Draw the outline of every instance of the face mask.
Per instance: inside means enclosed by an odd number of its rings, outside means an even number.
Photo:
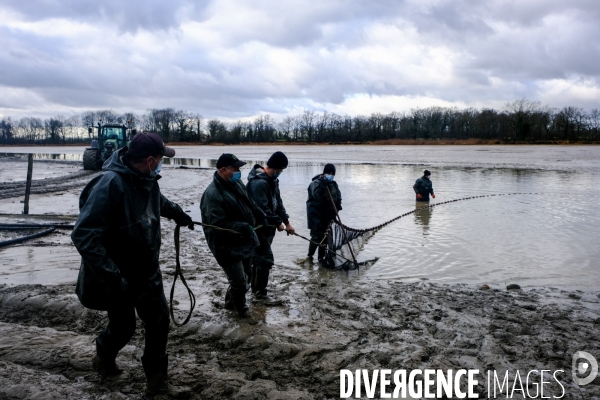
[[[278,178],[281,174],[281,172],[278,172],[274,173],[274,178]]]
[[[238,172],[233,172],[233,174],[231,178],[230,177],[230,182],[235,183],[239,181],[240,181],[241,177],[242,176],[241,171],[236,171]]]
[[[149,173],[151,177],[155,177],[160,173],[162,166],[163,162],[161,159],[161,162],[158,162],[153,158],[152,159],[156,162],[157,162],[157,168]]]
[[[326,174],[325,173],[325,178],[330,182],[334,180],[334,175]]]

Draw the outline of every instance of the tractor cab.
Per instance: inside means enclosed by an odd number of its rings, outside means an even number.
[[[107,124],[103,125],[100,121],[96,127],[97,137],[92,140],[91,146],[84,151],[83,160],[84,169],[89,170],[100,170],[103,164],[113,153],[119,149],[129,145],[130,140],[136,133],[136,129],[129,129],[126,125],[118,124]],[[89,127],[88,131],[91,136],[94,132],[94,127]]]
[[[100,150],[103,154],[103,158],[105,159],[109,158],[112,153],[118,149],[126,146],[128,142],[127,133],[127,129],[125,126],[117,125],[107,125],[99,127],[100,133],[98,143]]]

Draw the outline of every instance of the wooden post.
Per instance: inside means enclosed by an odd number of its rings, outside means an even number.
[[[24,202],[24,207],[23,214],[28,214],[29,210],[29,201],[31,186],[32,177],[33,163],[33,154],[28,154],[28,170],[27,175],[26,190]]]

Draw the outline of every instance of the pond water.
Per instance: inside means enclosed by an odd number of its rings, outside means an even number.
[[[242,160],[266,160],[274,150],[285,151],[291,162],[280,178],[282,197],[292,223],[300,234],[308,236],[305,204],[308,184],[313,176],[321,172],[325,162],[334,162],[337,167],[336,179],[342,193],[343,207],[340,216],[346,225],[356,228],[372,227],[416,208],[412,186],[425,168],[431,171],[436,198],[431,204],[465,197],[491,194],[532,193],[538,194],[489,197],[456,202],[418,211],[381,229],[368,240],[358,255],[359,261],[380,257],[376,263],[360,271],[360,276],[369,279],[428,279],[432,281],[452,283],[483,283],[499,285],[517,283],[524,287],[537,285],[576,288],[597,288],[600,284],[600,213],[595,203],[600,194],[600,147],[596,146],[231,146],[175,146],[178,155],[173,164],[212,167],[215,159],[223,152],[233,152]],[[299,238],[278,234],[274,243],[275,263],[301,269],[294,261],[306,255],[308,244]],[[4,148],[12,153],[23,152],[23,148]],[[244,182],[252,162],[243,171]],[[67,154],[79,154],[71,146]],[[46,146],[40,153],[52,153]]]

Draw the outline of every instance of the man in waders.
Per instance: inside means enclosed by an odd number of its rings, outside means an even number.
[[[431,197],[435,199],[435,195],[432,186],[432,182],[430,178],[431,172],[425,169],[423,177],[417,179],[413,187],[416,194],[416,201],[430,201],[429,196],[431,193]]]
[[[203,223],[214,227],[203,226],[204,231],[208,246],[219,264],[227,275],[229,286],[225,298],[225,308],[237,311],[241,318],[245,316],[248,309],[246,301],[252,256],[259,243],[254,228],[257,224],[266,224],[264,214],[254,203],[249,196],[241,179],[240,167],[247,164],[232,154],[222,154],[216,163],[217,170],[214,175],[212,183],[206,189],[202,197],[200,206]]]
[[[136,313],[145,324],[145,345],[142,362],[147,381],[147,395],[170,393],[167,383],[168,356],[166,350],[169,327],[169,310],[164,293],[161,271],[159,265],[159,254],[161,243],[160,216],[172,219],[177,223],[193,229],[192,219],[176,204],[165,198],[161,193],[158,183],[163,157],[173,157],[176,151],[165,146],[159,135],[152,133],[139,133],[131,141],[129,148],[125,147],[114,153],[103,166],[103,174],[93,179],[82,191],[79,202],[80,214],[72,233],[71,238],[82,258],[76,289],[77,296],[84,307],[108,312],[108,325],[96,339],[96,354],[92,359],[93,368],[104,377],[121,373],[115,362],[117,354],[130,340],[136,328]]]
[[[289,234],[294,234],[295,230],[289,222],[289,217],[283,204],[280,194],[278,177],[288,165],[288,160],[284,153],[277,151],[268,159],[266,168],[256,164],[249,173],[247,187],[248,193],[258,207],[264,212],[269,226],[257,231],[260,244],[255,253],[252,263],[251,287],[256,299],[262,299],[267,305],[276,305],[282,303],[268,294],[267,288],[270,271],[274,263],[274,258],[271,246],[276,231],[286,230]]]
[[[333,164],[326,164],[322,173],[315,176],[308,187],[308,199],[306,203],[308,228],[310,229],[311,243],[309,244],[308,255],[309,259],[312,259],[318,247],[318,262],[323,265],[325,261],[326,253],[326,248],[322,246],[318,246],[317,242],[327,246],[327,243],[322,243],[327,229],[331,222],[336,219],[336,211],[342,210],[342,200],[341,193],[334,179],[337,170]]]

